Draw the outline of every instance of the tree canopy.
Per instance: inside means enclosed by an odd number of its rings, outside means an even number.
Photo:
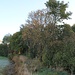
[[[50,0],[45,3],[48,9],[48,15],[49,13],[52,19],[52,23],[57,24],[59,22],[63,22],[63,20],[67,19],[67,20],[71,18],[69,17],[72,13],[71,12],[67,12],[66,9],[67,7],[68,9],[68,3],[64,3],[64,1],[60,1],[62,2],[55,0]]]

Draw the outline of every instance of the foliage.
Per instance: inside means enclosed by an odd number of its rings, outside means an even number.
[[[75,23],[72,27],[72,29],[75,33]]]
[[[70,19],[70,17],[69,16],[73,13],[69,12],[66,12],[66,7],[67,9],[68,5],[66,2],[65,4],[63,0],[62,2],[55,0],[50,0],[45,3],[48,9],[48,15],[49,13],[52,18],[53,22],[51,23],[57,24],[57,22],[63,22],[64,19]]]
[[[59,71],[62,70],[60,71],[66,70],[70,73],[71,73],[72,75],[75,70],[75,63],[74,65],[75,59],[75,30],[74,32],[75,26],[72,26],[72,27],[68,24],[63,23],[63,25],[58,25],[56,24],[62,23],[65,19],[69,19],[71,14],[71,12],[67,12],[66,9],[68,7],[68,3],[64,3],[62,0],[62,2],[54,0],[50,0],[45,3],[47,7],[47,9],[40,10],[33,12],[29,13],[29,15],[27,21],[25,25],[21,25],[20,30],[20,31],[13,34],[10,41],[10,49],[11,53],[12,51],[16,53],[17,54],[19,54],[20,51],[20,54],[23,54],[33,59],[34,58],[40,59],[39,60],[43,65],[44,66],[48,68],[54,69]],[[52,74],[56,75],[59,73],[55,72],[56,73],[51,72],[50,71],[49,75]],[[63,75],[62,73],[61,75]]]
[[[44,69],[42,69],[36,73],[32,74],[35,75],[68,75],[68,73],[63,71],[64,72],[59,72],[46,68]]]
[[[3,37],[3,41],[1,41],[5,44],[9,44],[12,36],[11,34],[7,34]]]
[[[21,48],[21,43],[22,39],[21,32],[18,32],[14,33],[12,37],[10,42],[11,50],[19,52]]]
[[[6,56],[8,56],[8,48],[7,44],[0,44],[0,56],[8,57]]]

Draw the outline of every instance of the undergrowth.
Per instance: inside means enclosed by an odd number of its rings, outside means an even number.
[[[42,68],[44,69],[41,69],[33,74],[34,75],[69,75],[67,72],[63,71],[59,72],[61,71],[56,71],[46,68]]]

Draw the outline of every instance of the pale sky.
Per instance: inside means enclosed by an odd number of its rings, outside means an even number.
[[[47,3],[45,2],[49,0],[0,0],[0,40],[2,40],[4,36],[5,35],[9,33],[12,34],[18,31],[19,31],[21,23],[22,24],[24,24],[26,19],[27,19],[29,12],[39,10],[37,9],[41,9],[46,8],[44,3]],[[75,24],[75,20],[74,22],[75,16],[75,7],[74,9],[75,4],[75,0],[70,1],[72,0],[64,0],[65,2],[69,2],[69,6],[68,10],[71,11],[73,12],[71,13],[73,13],[71,17],[72,19],[66,22],[69,23],[71,25]]]

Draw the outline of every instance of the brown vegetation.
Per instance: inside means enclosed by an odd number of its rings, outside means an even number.
[[[41,64],[39,60],[37,59],[35,59],[31,60],[33,59],[29,59],[25,56],[21,55],[17,55],[13,56],[13,57],[10,63],[4,70],[4,71],[3,75],[32,75],[32,73],[36,72],[40,67],[41,69]]]
[[[32,74],[28,71],[27,66],[25,62],[27,61],[27,57],[26,57],[22,55],[18,56],[14,56],[12,60],[15,64],[14,70],[15,70],[16,75],[30,75]]]

